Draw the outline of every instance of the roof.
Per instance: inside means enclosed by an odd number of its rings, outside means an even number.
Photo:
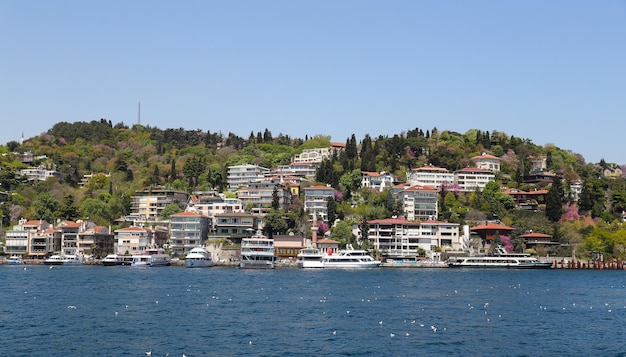
[[[529,232],[531,233],[527,233],[520,235],[520,237],[525,238],[544,239],[551,239],[552,237],[551,235],[535,232]]]
[[[501,160],[500,158],[490,154],[484,153],[482,153],[482,155],[475,156],[470,159],[474,160],[489,159],[497,160]]]

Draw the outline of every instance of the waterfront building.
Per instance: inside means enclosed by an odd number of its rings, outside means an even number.
[[[115,254],[139,254],[144,252],[148,248],[157,246],[162,247],[167,242],[167,232],[165,231],[139,226],[130,227],[119,229],[114,231],[117,246]]]
[[[203,245],[208,236],[210,224],[210,219],[209,217],[192,212],[183,212],[181,213],[170,215],[170,237],[169,239],[171,252],[177,254],[186,254],[193,248]]]
[[[412,259],[418,256],[422,250],[427,254],[431,254],[439,250],[457,250],[461,248],[459,233],[459,224],[433,220],[423,221],[410,221],[400,218],[391,218],[389,219],[384,219],[368,221],[367,239],[372,243],[374,249],[380,252],[383,257],[397,259]],[[365,236],[362,234],[360,224],[353,225],[353,232],[360,241]]]
[[[221,235],[232,235],[245,236],[252,235],[258,228],[258,220],[256,216],[246,212],[234,212],[230,213],[225,213],[216,215],[216,234]]]
[[[78,235],[78,253],[87,256],[94,255],[99,257],[103,257],[109,254],[113,254],[114,252],[115,241],[114,236],[110,231],[109,227],[96,225],[91,222],[86,222],[82,228],[83,228]]]

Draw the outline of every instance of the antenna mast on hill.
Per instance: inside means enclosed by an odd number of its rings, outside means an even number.
[[[139,101],[138,103],[138,123],[140,126],[141,122],[141,105]]]

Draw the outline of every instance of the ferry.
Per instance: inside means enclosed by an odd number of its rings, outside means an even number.
[[[493,254],[481,256],[455,257],[450,257],[448,260],[448,266],[452,268],[507,268],[530,269],[548,269],[552,267],[552,263],[550,262],[539,261],[539,259],[526,253],[508,253],[503,247],[498,246]]]
[[[349,243],[345,250],[340,250],[334,253],[330,248],[322,258],[322,264],[324,268],[377,268],[381,265],[381,261],[375,260],[367,250],[355,250]]]
[[[169,255],[161,248],[148,248],[144,253],[140,254],[136,254],[132,255],[132,260],[131,267],[142,267],[169,266],[171,263],[171,259]]]
[[[185,258],[185,265],[187,268],[206,267],[212,267],[214,264],[211,253],[207,249],[203,247],[195,247],[189,251]]]
[[[307,247],[300,250],[299,254],[297,256],[296,266],[300,268],[324,268],[323,264],[322,259],[325,255],[319,249],[311,247]]]
[[[275,266],[275,255],[274,240],[263,235],[259,229],[256,234],[248,238],[243,238],[241,245],[240,262],[239,267],[246,269],[273,269]]]

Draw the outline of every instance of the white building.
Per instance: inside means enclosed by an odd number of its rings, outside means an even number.
[[[453,183],[455,178],[454,174],[449,172],[447,169],[433,166],[423,166],[425,167],[411,169],[407,174],[407,182],[411,185],[415,185],[432,186],[438,189],[445,185]]]
[[[486,153],[482,153],[482,155],[477,156],[470,158],[475,164],[477,168],[488,170],[492,172],[499,172],[501,165],[501,159],[495,156]]]
[[[461,191],[467,192],[471,192],[477,189],[482,191],[487,183],[495,180],[495,175],[490,171],[485,169],[475,168],[468,168],[470,167],[458,170],[454,172],[454,180],[455,184],[457,184]]]
[[[453,223],[435,221],[413,222],[402,219],[394,218],[386,219],[368,221],[369,228],[367,234],[367,239],[373,243],[374,249],[378,250],[384,257],[391,258],[412,258],[417,257],[420,250],[424,250],[427,254],[435,252],[439,249],[444,250],[448,249],[453,250],[461,249],[459,233],[459,224]],[[363,235],[361,234],[359,224],[353,225],[353,232],[359,239],[363,239]]]
[[[304,149],[302,153],[296,154],[292,161],[297,164],[298,163],[319,163],[325,159],[329,158],[333,155],[333,150],[330,146],[326,148],[322,148]]]
[[[248,185],[250,182],[254,182],[262,180],[266,175],[270,173],[270,169],[259,166],[248,164],[242,164],[244,165],[230,166],[228,167],[227,178],[228,190],[232,192],[236,191],[240,187]]]
[[[304,209],[312,216],[314,216],[324,221],[328,221],[328,216],[327,203],[329,198],[334,197],[335,193],[335,189],[329,186],[311,186],[309,187],[303,188],[304,196]]]
[[[383,191],[387,187],[391,187],[398,180],[391,173],[387,172],[370,172],[362,171],[362,178],[361,187],[371,188],[379,191]]]
[[[438,189],[432,186],[415,185],[411,186],[399,185],[393,187],[392,191],[396,200],[402,202],[403,211],[406,219],[410,221],[421,220],[430,220],[438,218]]]

